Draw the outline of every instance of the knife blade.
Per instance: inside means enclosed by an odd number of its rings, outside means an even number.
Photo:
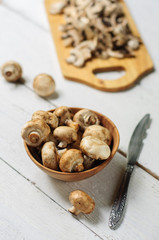
[[[149,128],[151,119],[150,118],[150,114],[146,114],[140,121],[136,127],[131,137],[128,148],[128,156],[127,154],[128,161],[126,170],[121,184],[118,191],[117,196],[112,207],[109,219],[109,226],[111,229],[115,229],[119,226],[122,221],[123,214],[125,209],[128,188],[130,180],[134,167],[135,164],[140,154],[143,144],[143,140],[146,136],[146,130]]]

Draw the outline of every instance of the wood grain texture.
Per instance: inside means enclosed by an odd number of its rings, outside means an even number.
[[[139,50],[135,52],[136,58],[126,58],[122,59],[110,58],[105,60],[97,59],[93,59],[87,62],[85,66],[81,68],[76,67],[67,63],[66,59],[69,55],[70,48],[65,47],[61,38],[61,33],[58,29],[59,25],[64,22],[63,15],[59,14],[60,15],[51,15],[49,11],[51,4],[57,2],[57,0],[45,0],[45,4],[52,35],[55,44],[62,73],[65,78],[87,84],[100,90],[113,92],[118,91],[124,90],[132,86],[138,80],[145,75],[153,70],[153,65],[152,61],[144,44],[141,45]],[[118,79],[114,80],[103,80],[96,77],[94,73],[99,72],[110,71],[114,71],[117,70],[125,70],[125,75]],[[123,9],[128,20],[130,27],[132,31],[135,36],[140,36],[138,31],[125,3],[121,0],[121,4],[123,5]]]
[[[0,21],[0,27],[3,32],[0,38],[0,53],[1,51],[0,65],[11,59],[15,60],[21,63],[24,72],[25,84],[27,88],[32,89],[32,79],[38,74],[44,72],[50,74],[54,77],[56,84],[56,95],[49,99],[50,105],[54,105],[58,106],[63,105],[78,107],[79,106],[92,109],[102,113],[112,119],[119,129],[121,137],[120,142],[120,149],[126,153],[129,141],[133,130],[137,123],[145,113],[150,113],[153,120],[151,126],[148,136],[145,140],[145,144],[140,156],[139,161],[147,170],[159,176],[158,151],[158,142],[153,140],[158,138],[158,130],[159,115],[158,111],[159,105],[159,97],[158,99],[159,85],[158,77],[159,63],[158,46],[159,36],[154,23],[158,21],[158,1],[154,0],[154,6],[148,1],[126,0],[127,5],[132,9],[134,19],[135,19],[155,63],[156,71],[149,75],[142,81],[129,91],[114,93],[107,93],[73,81],[67,81],[62,77],[58,62],[54,45],[52,42],[50,31],[46,31],[48,22],[44,10],[43,0],[32,0],[32,10],[29,9],[30,1],[24,0],[4,0],[2,5],[0,5],[0,15],[3,21]],[[28,107],[33,110],[44,109],[50,109],[43,105],[45,100],[35,95],[33,98],[37,100],[37,105],[31,108],[34,100],[30,100],[26,94],[23,103],[19,102],[19,107],[24,104],[26,112]],[[4,80],[0,81],[1,87],[1,92],[6,91],[11,100],[15,98],[19,99],[19,91],[20,86],[6,85],[5,89],[1,85],[5,84]],[[149,18],[149,22],[147,19],[148,12],[153,12]],[[34,39],[38,39],[37,43]],[[23,94],[20,95],[23,99]],[[14,21],[14,28],[12,27]],[[143,5],[145,6],[143,10]]]
[[[110,132],[112,136],[111,151],[110,157],[99,165],[95,167],[85,171],[79,172],[69,173],[58,171],[53,170],[46,167],[39,162],[38,159],[39,158],[36,151],[36,148],[32,147],[30,147],[24,142],[25,149],[28,155],[35,164],[43,171],[50,176],[57,179],[65,181],[77,181],[85,179],[90,177],[96,174],[107,166],[114,156],[118,148],[120,139],[118,130],[114,123],[107,117],[95,111],[93,111],[98,117],[100,121],[100,124],[108,129],[109,129]],[[82,109],[82,108],[70,108],[73,114],[77,113],[78,111]],[[54,110],[49,110],[52,112],[55,110],[53,109]]]

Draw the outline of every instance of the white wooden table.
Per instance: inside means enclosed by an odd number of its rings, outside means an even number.
[[[1,0],[0,7],[0,64],[12,59],[21,63],[24,72],[25,84],[10,84],[0,77],[0,240],[24,240],[77,239],[138,240],[159,240],[159,159],[158,155],[159,143],[159,79],[158,75],[159,65],[159,33],[157,24],[159,20],[159,4],[158,0],[151,1],[147,0],[126,0],[155,65],[155,71],[143,79],[133,88],[125,92],[113,93],[102,92],[81,84],[65,80],[61,73],[51,36],[45,12],[43,0]],[[61,105],[90,108],[106,115],[114,121],[120,131],[120,149],[124,154],[118,153],[105,169],[93,177],[79,182],[63,182],[50,178],[34,165],[26,154],[20,134],[21,128],[26,121],[30,119],[32,113],[37,110],[48,110]],[[120,227],[115,231],[110,230],[108,226],[108,220],[113,200],[126,165],[126,153],[130,137],[135,126],[145,113],[151,113],[152,122],[139,159],[139,166],[136,166],[130,185],[128,197],[128,202],[124,220]],[[95,211],[89,215],[82,214],[74,218],[67,210],[70,206],[68,199],[69,193],[75,189],[81,189],[89,193],[94,199],[96,203]],[[45,99],[38,97],[32,89],[33,78],[38,74],[43,72],[51,74],[56,82],[56,94],[53,98]]]

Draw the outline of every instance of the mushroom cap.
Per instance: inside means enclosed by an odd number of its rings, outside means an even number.
[[[73,120],[73,121],[77,122],[80,126],[82,130],[87,129],[85,128],[91,125],[99,125],[100,123],[100,122],[97,115],[91,111],[87,109],[83,109],[79,111],[74,115]]]
[[[74,207],[76,209],[80,212],[82,212],[86,214],[87,214],[91,213],[94,209],[95,207],[95,203],[93,199],[85,192],[80,190],[74,190],[76,191],[72,191],[69,196],[69,200]],[[73,213],[75,213],[71,211],[71,209],[68,210]]]
[[[54,113],[41,110],[37,110],[39,111],[34,112],[32,116],[32,120],[36,119],[40,119],[46,122],[50,127],[54,129],[55,128],[58,126],[58,119],[56,115]]]
[[[61,107],[56,108],[54,112],[54,113],[57,117],[59,120],[59,124],[60,126],[66,123],[64,122],[69,119],[72,119],[73,115],[70,108],[69,108],[65,106],[61,106]]]
[[[76,171],[74,172],[79,172],[84,170],[83,164],[84,158],[83,160],[82,152],[80,150],[74,149],[70,149],[66,151],[62,156],[59,163],[59,168],[60,166],[61,171],[66,172],[71,172]]]
[[[77,133],[73,128],[66,126],[59,126],[61,127],[57,127],[54,131],[53,134],[56,139],[60,142],[67,142],[65,143],[69,144],[73,142],[76,141],[78,136],[77,137]]]
[[[83,137],[89,136],[93,136],[103,141],[107,144],[110,145],[112,140],[112,136],[109,130],[106,128],[100,125],[92,125],[88,127],[87,127],[83,135]]]
[[[43,141],[45,141],[50,133],[50,127],[43,121],[38,119],[34,119],[36,120],[33,120],[26,122],[22,129],[21,134],[22,138],[24,139],[27,144],[27,145],[35,147],[39,146]]]
[[[87,136],[83,138],[80,144],[80,148],[84,154],[85,154],[89,157],[93,159],[99,160],[103,160],[107,159],[110,155],[110,147],[104,142],[99,139],[92,136]]]
[[[43,146],[41,151],[42,161],[44,166],[51,169],[56,170],[58,169],[58,156],[56,151],[56,147],[54,143],[52,142],[46,142]]]
[[[6,63],[2,65],[1,69],[3,77],[8,81],[11,82],[15,82],[21,78],[22,74],[22,69],[20,65],[18,65],[20,64],[14,61],[9,61],[7,62]]]
[[[50,75],[46,74],[41,74],[37,75],[34,79],[33,83],[33,87],[35,91],[38,95],[43,97],[47,97],[53,94],[55,90],[55,82],[54,80]]]

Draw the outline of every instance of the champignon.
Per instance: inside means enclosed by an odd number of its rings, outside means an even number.
[[[79,150],[75,149],[70,149],[66,151],[62,156],[59,163],[59,168],[60,166],[61,171],[66,172],[80,172],[84,170],[83,162],[84,160],[82,154],[83,153]]]
[[[67,145],[76,141],[77,139],[77,133],[73,128],[66,126],[59,126],[61,127],[57,127],[54,131],[53,134],[55,138],[59,142],[58,147],[63,148],[67,147]]]
[[[19,63],[18,63],[14,61],[10,61],[6,62],[6,63],[2,65],[1,70],[3,77],[9,82],[15,82],[19,80],[22,76],[22,69]]]
[[[98,57],[106,59],[106,58],[111,57],[119,58],[130,57],[134,55],[130,50],[135,50],[139,48],[140,42],[138,38],[135,40],[131,41],[130,38],[135,38],[129,27],[122,5],[119,0],[74,0],[68,1],[66,0],[60,10],[56,10],[58,5],[55,2],[55,9],[56,11],[52,14],[63,13],[64,15],[65,23],[60,28],[64,34],[62,36],[65,46],[72,46],[75,48],[70,51],[70,56],[66,59],[67,63],[72,64],[77,67],[83,67],[87,60],[93,57]],[[96,47],[92,49],[86,50],[86,48],[82,50],[78,48],[83,42],[91,41],[95,38],[97,38],[97,42]],[[107,33],[108,35],[108,40],[107,37]]]
[[[88,155],[83,155],[84,159],[84,164],[83,162],[84,166],[84,169],[87,170],[91,168],[92,168],[93,164],[95,161],[95,159],[93,159],[87,156]]]
[[[50,127],[42,120],[36,119],[26,122],[26,123],[23,127],[21,133],[22,138],[24,139],[27,144],[28,145],[34,147],[40,146],[41,143],[46,140],[50,133]]]
[[[93,136],[103,141],[107,144],[110,145],[112,140],[112,136],[109,130],[106,128],[100,125],[92,125],[88,127],[87,127],[83,135],[83,137],[89,136]]]
[[[55,92],[55,82],[54,80],[50,75],[46,74],[39,74],[39,75],[35,77],[33,83],[33,87],[35,91],[39,96],[43,97],[47,97],[51,95]]]
[[[75,215],[77,215],[81,212],[86,214],[90,214],[94,209],[95,207],[95,203],[93,199],[85,192],[80,190],[76,190],[72,192],[71,192],[69,196],[69,199],[72,205],[73,205],[68,211]]]
[[[57,2],[53,4],[52,4],[50,8],[50,13],[53,14],[57,14],[62,13],[63,10],[66,4],[65,2]]]
[[[54,129],[54,128],[58,127],[58,119],[56,115],[54,113],[40,110],[35,112],[34,112],[32,116],[33,121],[35,119],[41,119],[47,123],[50,127]]]
[[[79,125],[75,122],[72,121],[73,114],[72,113],[70,109],[71,108],[69,108],[65,106],[61,106],[61,107],[56,108],[54,112],[54,113],[57,117],[59,120],[59,126],[63,125],[67,124],[66,125],[71,127],[75,129],[77,132],[79,128]]]
[[[83,138],[80,144],[80,148],[83,153],[89,157],[93,159],[99,160],[103,160],[107,159],[110,155],[110,147],[104,142],[99,139],[92,136],[87,136]]]
[[[79,111],[74,115],[73,120],[73,121],[78,123],[79,124],[81,129],[83,130],[87,129],[85,128],[91,125],[99,125],[100,123],[100,122],[97,115],[93,112],[87,109],[83,109]]]
[[[43,146],[41,150],[42,161],[44,166],[51,169],[56,170],[58,170],[58,156],[56,151],[56,147],[54,143],[52,142],[46,142]]]

